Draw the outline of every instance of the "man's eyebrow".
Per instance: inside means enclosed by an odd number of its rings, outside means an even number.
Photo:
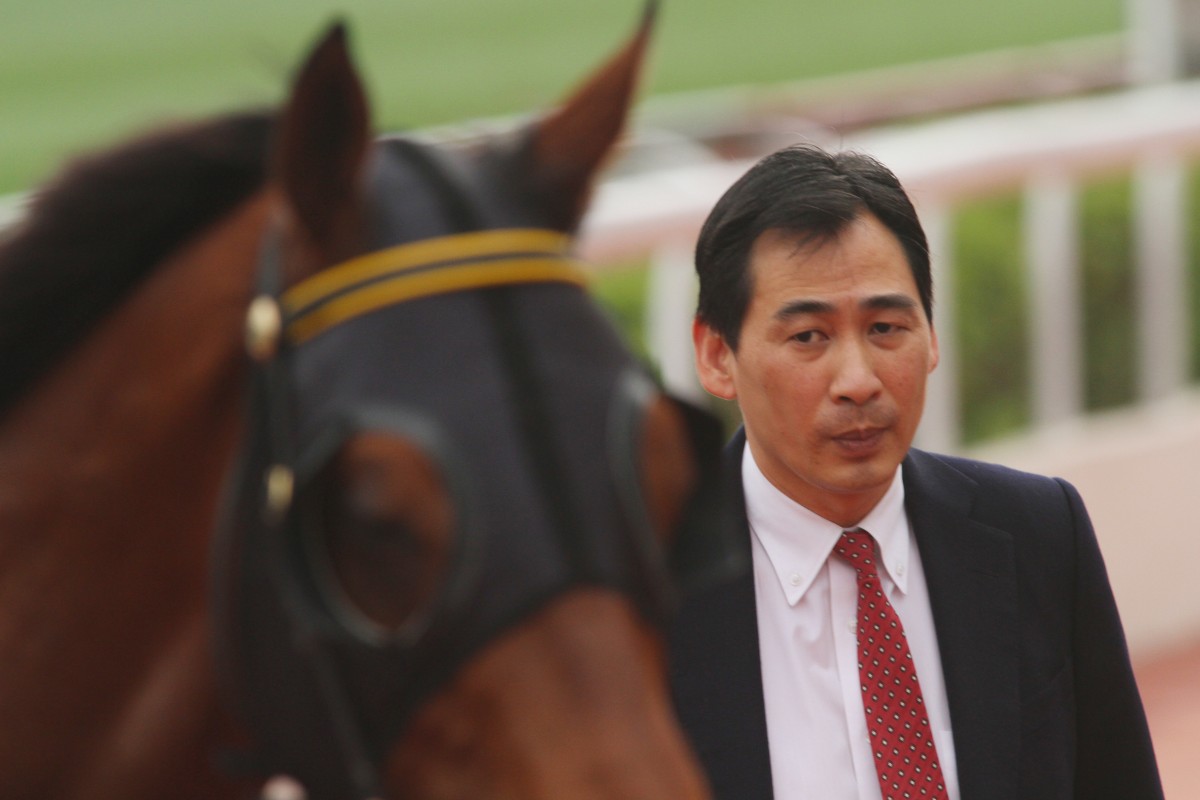
[[[813,314],[827,314],[835,311],[835,307],[831,302],[811,299],[804,299],[790,302],[776,311],[774,317],[778,320],[782,321],[794,316]]]
[[[918,304],[916,300],[907,294],[899,293],[872,296],[863,301],[862,307],[871,310],[915,310]]]
[[[836,311],[835,305],[829,302],[815,299],[803,299],[793,301],[781,307],[774,315],[776,319],[782,321],[794,316],[814,314],[829,314]],[[861,302],[861,308],[868,310],[899,310],[906,311],[915,310],[918,306],[917,301],[910,296],[902,293],[890,293],[868,297]]]

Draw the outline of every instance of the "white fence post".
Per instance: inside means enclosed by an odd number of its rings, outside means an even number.
[[[1136,84],[1154,83],[1178,79],[1183,74],[1184,60],[1180,13],[1177,5],[1180,0],[1127,0],[1126,8],[1129,36],[1129,72],[1131,81]]]
[[[694,271],[691,248],[685,243],[669,240],[655,251],[651,262],[645,314],[646,338],[648,349],[660,368],[664,387],[676,394],[695,401],[701,401],[705,396],[695,372],[691,331],[697,295],[697,282]]]
[[[1160,399],[1184,387],[1188,381],[1190,343],[1187,266],[1188,227],[1186,167],[1173,153],[1144,159],[1134,170],[1134,224],[1138,314],[1139,394],[1142,400]]]
[[[938,338],[940,357],[938,367],[930,377],[927,387],[925,410],[916,439],[921,448],[943,452],[954,452],[962,442],[958,381],[957,332],[954,318],[955,300],[952,214],[946,206],[940,202],[923,205],[920,215],[929,243],[935,295],[934,325]]]
[[[1024,235],[1031,301],[1033,401],[1034,421],[1041,426],[1069,420],[1083,410],[1082,293],[1080,289],[1077,197],[1075,186],[1065,174],[1051,169],[1034,175],[1026,186],[1024,200]]]

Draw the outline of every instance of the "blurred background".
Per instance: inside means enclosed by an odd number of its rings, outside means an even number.
[[[762,154],[798,140],[868,151],[896,170],[911,192],[929,232],[937,277],[937,320],[944,358],[932,384],[920,444],[1066,477],[1079,486],[1093,514],[1134,653],[1170,797],[1200,797],[1200,770],[1192,754],[1200,718],[1200,485],[1200,216],[1200,0],[842,0],[838,2],[678,0],[664,3],[631,136],[597,193],[580,248],[594,268],[594,289],[628,337],[674,389],[701,399],[691,368],[689,327],[694,295],[689,252],[702,217],[724,188]],[[173,119],[277,102],[293,64],[334,16],[347,20],[382,130],[416,129],[432,137],[461,138],[554,104],[629,34],[641,13],[636,0],[342,0],[158,2],[135,0],[8,0],[0,33],[0,222],[19,213],[23,197],[73,156]]]

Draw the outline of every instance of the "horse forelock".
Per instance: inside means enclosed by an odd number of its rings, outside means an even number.
[[[35,381],[89,332],[90,328],[132,292],[163,259],[199,231],[213,223],[263,184],[273,115],[265,112],[246,112],[159,132],[75,162],[38,193],[24,221],[0,243],[0,376],[0,414],[4,413]]]

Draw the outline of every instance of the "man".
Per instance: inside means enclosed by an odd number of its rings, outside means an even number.
[[[734,184],[716,205],[700,233],[695,260],[702,288],[693,333],[698,373],[707,392],[738,402],[745,425],[726,450],[737,513],[753,574],[687,600],[671,633],[672,681],[679,715],[722,800],[856,800],[925,797],[961,800],[1149,800],[1162,797],[1153,750],[1104,566],[1082,499],[1068,483],[909,448],[923,410],[926,378],[938,361],[928,249],[914,209],[894,175],[869,157],[796,146],[768,156]]]

